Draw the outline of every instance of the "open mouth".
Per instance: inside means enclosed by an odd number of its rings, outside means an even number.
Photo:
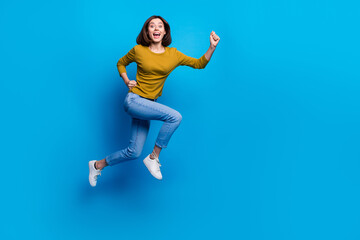
[[[154,33],[153,35],[155,39],[160,38],[160,33]]]

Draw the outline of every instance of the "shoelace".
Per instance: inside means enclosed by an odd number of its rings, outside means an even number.
[[[97,173],[94,177],[97,181],[98,176],[101,175],[101,169],[98,175]]]
[[[158,162],[159,167],[161,167],[161,165],[158,158],[156,158],[157,164]]]
[[[158,157],[154,152],[155,157],[154,161],[155,159],[156,161],[157,162],[159,167],[162,165],[160,163]]]

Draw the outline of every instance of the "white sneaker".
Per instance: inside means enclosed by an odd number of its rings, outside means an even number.
[[[162,179],[162,175],[160,169],[161,164],[160,163],[158,158],[152,159],[151,160],[150,155],[148,155],[143,161],[145,165],[153,176],[158,179],[160,180]]]
[[[89,181],[91,186],[94,187],[96,186],[98,176],[101,175],[101,170],[96,170],[94,166],[94,163],[97,161],[95,160],[91,160],[93,161],[89,161]]]

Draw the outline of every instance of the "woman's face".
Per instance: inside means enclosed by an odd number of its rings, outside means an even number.
[[[157,18],[154,18],[149,22],[148,29],[149,36],[152,40],[154,42],[161,42],[163,38],[166,33],[164,25],[161,19]]]

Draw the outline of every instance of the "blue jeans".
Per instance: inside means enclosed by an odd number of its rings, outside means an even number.
[[[142,151],[145,141],[147,137],[150,125],[150,120],[159,120],[164,121],[156,140],[155,145],[161,148],[166,148],[171,137],[180,124],[182,117],[179,112],[171,108],[157,102],[157,100],[153,101],[149,100],[131,92],[126,95],[124,102],[124,110],[132,117],[130,141],[128,147],[108,155],[105,159],[108,165],[114,165],[121,162],[138,158]]]

